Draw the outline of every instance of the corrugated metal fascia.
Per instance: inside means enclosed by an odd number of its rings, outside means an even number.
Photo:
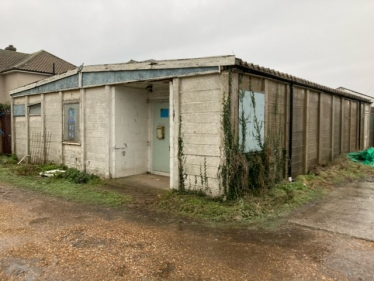
[[[268,78],[287,83],[294,83],[295,86],[300,86],[304,88],[314,89],[315,90],[321,92],[329,93],[330,94],[347,98],[371,104],[372,102],[371,100],[350,94],[330,88],[326,86],[320,85],[316,83],[310,82],[311,84],[303,82],[298,79],[294,79],[294,76],[289,75],[290,79],[285,77],[276,75],[263,70],[246,67],[242,65],[236,65],[236,67],[242,70],[247,73],[258,75],[263,77]]]

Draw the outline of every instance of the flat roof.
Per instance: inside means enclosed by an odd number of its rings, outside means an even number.
[[[369,103],[372,103],[371,99],[353,94],[343,90],[335,89],[325,86],[291,75],[250,63],[248,63],[232,55],[220,56],[197,58],[169,60],[149,60],[137,62],[132,60],[126,63],[82,66],[62,74],[53,76],[18,88],[9,92],[12,97],[36,94],[100,86],[101,85],[112,85],[142,81],[158,80],[177,77],[190,76],[215,73],[220,73],[222,67],[228,67],[230,66],[238,68],[245,72],[263,76],[298,86],[306,87],[336,95]]]

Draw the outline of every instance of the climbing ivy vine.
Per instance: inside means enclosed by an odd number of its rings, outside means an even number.
[[[178,187],[179,192],[185,192],[186,190],[185,184],[185,180],[187,176],[184,168],[185,164],[184,145],[182,133],[182,118],[183,117],[179,116],[179,120],[178,137],[178,159],[179,179],[179,189]]]
[[[278,126],[278,130],[275,131],[268,129],[265,140],[261,137],[261,131],[264,124],[258,120],[256,115],[254,115],[254,138],[260,148],[260,151],[255,151],[245,152],[245,142],[247,134],[247,122],[243,109],[239,119],[239,124],[241,127],[241,141],[235,136],[232,121],[232,109],[231,98],[233,94],[232,79],[232,69],[229,68],[228,73],[229,85],[228,93],[223,97],[222,108],[221,126],[223,131],[223,147],[224,159],[223,163],[219,168],[219,174],[224,195],[229,199],[233,199],[241,197],[248,193],[256,194],[260,194],[271,188],[276,183],[283,179],[285,172],[285,161],[286,151],[282,146],[283,135],[282,126]],[[277,88],[276,98],[273,113],[273,120],[280,120],[278,107],[279,95],[279,88]],[[256,102],[254,92],[252,91],[251,78],[252,77],[248,76],[251,101],[254,109],[256,108]],[[238,95],[241,102],[244,97],[244,91],[240,89],[244,76],[240,73]]]

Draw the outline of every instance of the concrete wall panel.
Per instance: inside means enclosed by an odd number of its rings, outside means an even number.
[[[351,104],[351,119],[350,142],[350,151],[356,151],[358,146],[358,103],[354,101],[352,101]]]
[[[110,106],[109,102],[110,98],[107,94],[104,87],[100,87],[96,88],[86,89],[85,96],[85,141],[86,139],[85,148],[85,164],[87,172],[97,174],[104,177],[109,177],[109,158],[110,160],[109,152],[110,138],[108,133],[108,129],[110,125],[109,114]],[[75,98],[73,93],[71,97],[73,99]]]
[[[122,177],[131,175],[144,173],[148,171],[148,147],[149,113],[149,104],[147,103],[148,93],[145,89],[137,89],[129,87],[116,87],[115,98],[115,145],[117,148],[115,154],[115,177]]]
[[[350,138],[349,134],[350,126],[350,101],[345,99],[343,99],[343,140],[342,138],[343,146],[343,153],[347,153],[350,152],[349,144]]]
[[[308,122],[308,129],[307,127],[308,133],[308,170],[309,170],[316,166],[318,162],[318,138],[319,134],[318,131],[318,127],[319,115],[318,117],[319,109],[319,94],[313,91],[309,91],[309,99]]]
[[[46,161],[49,162],[62,163],[62,141],[62,106],[60,98],[59,93],[51,93],[45,95],[44,102],[45,100],[44,108],[46,140]]]
[[[63,163],[67,166],[71,168],[76,168],[79,170],[83,169],[82,168],[81,157],[81,146],[79,145],[63,145]]]
[[[243,75],[243,78],[241,82],[240,87],[243,89],[261,93],[264,93],[264,79],[262,78],[246,75]]]
[[[185,166],[185,170],[187,177],[185,184],[187,189],[202,190],[209,189],[215,197],[220,194],[217,174],[220,161],[221,153],[220,147],[221,143],[221,121],[222,100],[221,75],[208,75],[206,76],[182,78],[180,85],[180,101],[181,123],[181,136],[184,142]],[[205,168],[208,183],[201,184],[200,171],[200,167],[203,172]],[[198,179],[196,184],[194,183]]]
[[[334,97],[334,126],[333,130],[334,136],[333,155],[334,158],[340,154],[341,140],[341,99],[338,97]]]
[[[302,173],[303,171],[304,144],[304,136],[305,132],[303,131],[307,128],[304,127],[305,119],[304,109],[305,99],[305,90],[300,88],[294,87],[293,111],[293,124],[292,147],[292,177]]]
[[[13,119],[15,132],[14,131],[15,143],[15,150],[14,152],[18,157],[20,159],[26,155],[26,144],[27,140],[26,131],[26,118],[24,117],[16,117]]]
[[[323,119],[321,123],[322,127],[320,128],[322,136],[322,141],[321,145],[322,153],[322,163],[326,163],[330,161],[331,159],[331,116],[332,112],[331,95],[325,94],[323,93],[321,97],[322,99],[322,109],[321,107]]]

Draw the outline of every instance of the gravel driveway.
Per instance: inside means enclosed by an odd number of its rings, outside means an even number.
[[[0,183],[0,280],[248,280],[374,280],[374,246],[373,242],[326,230],[286,223],[275,230],[219,228],[209,228],[198,223],[150,212],[135,210],[123,210],[88,206],[54,198],[35,192],[5,185]]]

